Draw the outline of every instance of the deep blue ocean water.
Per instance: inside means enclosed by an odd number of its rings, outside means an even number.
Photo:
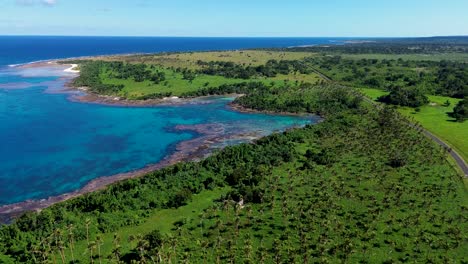
[[[201,38],[179,37],[65,37],[43,36],[0,36],[0,65],[5,65],[25,63],[33,61],[84,56],[117,54],[136,53],[167,52],[190,51],[223,50],[227,50],[252,48],[286,47],[307,45],[326,44],[340,44],[350,38]]]
[[[328,39],[241,39],[167,38],[119,38],[13,37],[0,37],[0,206],[30,199],[40,199],[69,192],[80,188],[93,179],[144,168],[147,164],[154,164],[173,152],[177,143],[200,136],[192,132],[173,130],[176,125],[220,124],[227,133],[240,132],[264,135],[293,126],[316,122],[318,118],[248,114],[231,111],[227,105],[229,98],[220,98],[201,103],[178,106],[163,106],[131,108],[73,102],[68,99],[69,95],[59,91],[63,88],[63,69],[21,69],[7,65],[48,59],[118,53],[175,51],[190,50],[237,49],[251,47],[276,47],[330,43]],[[230,142],[241,142],[247,139],[238,139]]]

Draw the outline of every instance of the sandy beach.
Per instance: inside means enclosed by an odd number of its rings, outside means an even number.
[[[78,73],[81,71],[74,69],[78,67],[78,64],[71,64],[71,67],[68,68],[63,71],[65,72],[74,73]]]

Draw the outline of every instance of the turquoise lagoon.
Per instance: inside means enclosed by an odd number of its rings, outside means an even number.
[[[247,142],[254,136],[263,136],[295,126],[300,126],[318,121],[317,116],[300,117],[242,113],[231,110],[228,105],[232,98],[215,98],[198,100],[182,105],[144,107],[123,107],[74,102],[69,100],[70,94],[62,91],[68,77],[58,68],[41,68],[23,69],[4,67],[0,73],[0,205],[4,205],[34,199],[41,199],[66,193],[79,189],[95,178],[134,171],[159,162],[176,151],[176,147],[179,143],[203,136],[192,130],[177,130],[177,126],[193,126],[207,124],[214,124],[221,128],[220,136],[226,136],[226,141],[216,143],[216,147]],[[238,133],[244,135],[235,137]]]

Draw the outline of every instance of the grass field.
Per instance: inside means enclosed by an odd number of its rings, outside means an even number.
[[[221,76],[198,74],[196,78],[192,81],[184,80],[182,74],[173,70],[177,68],[183,68],[195,70],[201,67],[196,63],[200,60],[205,62],[214,61],[219,61],[232,62],[237,64],[258,66],[264,64],[269,60],[273,59],[278,60],[295,60],[302,59],[306,57],[314,56],[314,53],[302,52],[278,52],[247,50],[240,51],[204,52],[144,55],[112,56],[100,57],[92,58],[96,60],[113,61],[123,61],[131,63],[142,63],[150,65],[156,65],[157,70],[165,73],[166,77],[166,81],[156,84],[148,80],[141,82],[137,82],[132,79],[119,79],[111,77],[108,72],[101,73],[101,79],[104,84],[124,85],[118,96],[130,99],[133,99],[150,94],[171,92],[175,96],[179,96],[184,93],[198,90],[205,87],[217,87],[224,84],[230,84],[251,81],[256,82],[275,83],[275,85],[282,85],[285,81],[294,82],[300,82],[317,83],[322,79],[315,73],[307,74],[292,73],[285,75],[280,74],[273,78],[264,78],[260,77],[247,80],[228,78]]]
[[[191,201],[185,206],[180,207],[176,209],[164,209],[153,212],[149,218],[145,219],[145,222],[139,225],[120,228],[116,233],[101,233],[102,244],[101,251],[103,256],[110,255],[113,245],[114,236],[117,235],[121,242],[122,247],[121,249],[123,254],[127,253],[136,246],[136,243],[128,243],[129,237],[132,235],[146,234],[154,230],[159,230],[162,234],[167,235],[173,234],[174,223],[177,221],[189,221],[195,218],[199,218],[198,215],[213,204],[214,200],[219,198],[228,192],[229,188],[223,188],[209,191],[208,190],[193,196]],[[87,260],[87,241],[78,241],[75,246],[76,258],[82,260]],[[89,240],[95,240],[96,236],[92,236]],[[59,254],[55,258],[60,259]]]
[[[244,50],[240,51],[230,51],[208,52],[194,52],[182,53],[164,54],[144,55],[114,56],[98,57],[94,59],[110,61],[117,60],[122,60],[133,63],[143,63],[159,65],[166,67],[197,69],[201,68],[196,64],[199,60],[207,62],[214,61],[232,62],[237,64],[257,66],[265,63],[270,60],[297,60],[316,55],[315,53],[305,52],[279,52],[252,50]]]
[[[399,110],[404,115],[412,118],[419,123],[425,128],[443,140],[451,146],[468,162],[468,122],[455,122],[454,119],[448,116],[448,112],[452,111],[454,106],[458,103],[459,99],[449,98],[451,97],[435,96],[429,96],[430,104],[419,108],[420,112],[416,112],[414,108],[400,107]],[[359,90],[369,97],[375,100],[380,96],[387,94],[385,91],[374,89],[361,89]],[[444,106],[447,100],[450,102],[450,106]]]
[[[132,79],[124,79],[110,78],[108,74],[102,74],[101,77],[103,83],[107,84],[124,85],[124,89],[120,91],[119,96],[131,99],[135,99],[141,96],[156,93],[163,93],[172,92],[172,95],[179,96],[187,92],[197,91],[198,90],[205,87],[217,87],[224,84],[230,84],[246,82],[263,82],[266,84],[274,83],[276,87],[283,85],[285,81],[292,82],[292,86],[297,82],[304,82],[315,83],[320,81],[321,79],[318,75],[313,73],[308,75],[302,74],[297,74],[279,75],[273,78],[259,78],[246,80],[242,79],[227,78],[219,76],[199,74],[193,81],[184,80],[182,74],[166,69],[161,68],[157,70],[166,72],[166,81],[156,84],[148,80],[141,82],[137,82]]]
[[[468,62],[468,54],[464,53],[442,53],[440,54],[344,54],[340,55],[344,58],[355,59],[377,59],[382,60],[384,59],[389,60],[393,59],[395,60],[399,59],[417,61],[439,61],[446,60],[457,61]]]
[[[399,108],[400,112],[407,116],[412,117],[424,127],[450,145],[462,155],[466,162],[468,159],[468,122],[456,122],[453,118],[449,117],[447,113],[451,112],[459,100],[451,98],[439,96],[429,96],[431,104],[420,108],[420,112],[416,112],[411,108]],[[447,108],[444,104],[447,100],[451,103]]]
[[[165,72],[166,76],[166,81],[156,84],[148,80],[141,82],[137,82],[132,79],[125,79],[109,78],[109,74],[102,74],[101,78],[104,84],[123,84],[124,88],[119,95],[126,98],[132,99],[149,94],[156,93],[164,93],[171,92],[175,96],[179,96],[184,93],[197,90],[204,87],[215,87],[226,84],[245,82],[247,80],[239,79],[232,79],[219,76],[203,75],[199,75],[191,82],[187,80],[184,80],[182,74],[166,69],[160,68],[159,71]]]

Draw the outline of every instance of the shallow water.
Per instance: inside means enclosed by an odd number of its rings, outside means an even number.
[[[244,137],[235,137],[217,144],[218,147],[245,142],[254,136],[265,135],[291,127],[316,122],[317,117],[299,117],[241,113],[230,110],[227,105],[232,98],[207,99],[184,105],[172,106],[138,107],[140,108],[108,106],[73,102],[68,99],[69,95],[61,92],[65,81],[62,76],[71,76],[63,73],[63,68],[29,68],[28,69],[4,68],[0,71],[0,206],[32,199],[40,199],[65,193],[79,189],[92,180],[102,176],[108,176],[143,168],[147,165],[156,163],[175,151],[177,143],[200,136],[194,132],[174,129],[178,125],[220,124],[224,135],[244,133]]]

